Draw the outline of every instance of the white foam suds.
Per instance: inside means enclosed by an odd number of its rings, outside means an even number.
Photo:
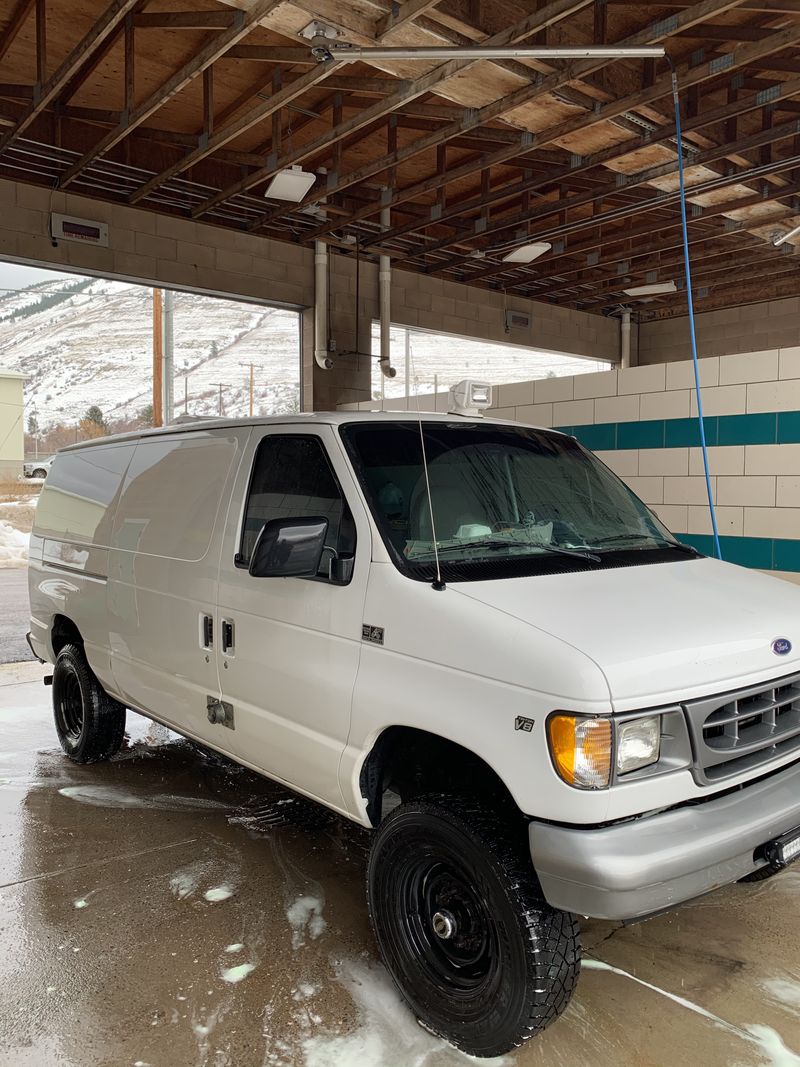
[[[298,1002],[310,999],[318,993],[320,987],[311,983],[305,982],[300,982],[292,994],[292,999]]]
[[[244,947],[243,943],[233,943],[226,946],[224,950],[227,953],[236,953],[242,950]]]
[[[179,899],[184,899],[189,897],[196,891],[198,883],[198,876],[189,870],[177,872],[170,880],[170,887],[173,894]]]
[[[800,1013],[800,981],[791,977],[776,977],[760,982],[760,986],[769,998],[796,1013]]]
[[[179,811],[222,811],[227,810],[225,805],[217,801],[198,797],[187,797],[159,794],[149,796],[136,794],[120,788],[104,786],[82,785],[63,787],[58,791],[61,795],[91,806],[127,809],[137,808],[144,810]]]
[[[747,1024],[741,1026],[727,1021],[685,998],[654,985],[626,971],[599,960],[583,958],[582,969],[608,972],[624,977],[706,1019],[716,1027],[757,1046],[766,1063],[773,1067],[800,1067],[800,1055],[786,1047],[780,1035],[771,1027],[760,1024]]]
[[[371,965],[354,960],[341,962],[337,968],[337,979],[350,994],[358,1010],[359,1022],[357,1029],[347,1034],[307,1036],[302,1043],[303,1067],[424,1067],[434,1064],[438,1067],[463,1067],[467,1064],[479,1064],[488,1067],[510,1066],[511,1060],[506,1057],[479,1059],[464,1054],[422,1028],[400,998],[384,968],[380,964]]]
[[[231,897],[234,891],[231,885],[223,884],[207,890],[204,894],[204,898],[210,902],[218,902],[223,901]]]
[[[222,980],[231,984],[237,984],[247,977],[255,970],[257,965],[253,963],[244,963],[230,968],[224,969],[221,973]]]
[[[317,939],[327,928],[327,923],[322,914],[325,902],[322,898],[309,895],[305,895],[297,898],[287,909],[286,915],[292,930],[292,946],[294,950],[305,944],[305,932],[307,931],[312,940]]]
[[[88,902],[85,898],[76,899],[73,903],[73,907],[76,909],[83,909],[88,907]]]

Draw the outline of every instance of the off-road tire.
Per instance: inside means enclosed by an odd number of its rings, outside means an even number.
[[[575,916],[554,909],[545,903],[528,854],[523,824],[467,799],[436,793],[402,804],[390,813],[375,832],[368,859],[367,890],[370,921],[384,961],[398,989],[422,1025],[470,1055],[481,1057],[499,1056],[522,1044],[554,1021],[568,1005],[580,972],[579,931]],[[454,933],[435,934],[433,915],[441,927]]]
[[[81,647],[75,644],[67,644],[61,649],[55,662],[52,685],[52,694],[55,724],[60,744],[65,753],[76,762],[85,764],[106,760],[118,752],[124,740],[126,713],[125,707],[106,693],[88,665]]]
[[[763,881],[773,877],[782,872],[785,868],[772,867],[768,864],[755,871],[748,874],[739,879],[739,883],[754,883]]]

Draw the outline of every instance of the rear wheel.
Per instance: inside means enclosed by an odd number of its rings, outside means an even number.
[[[52,691],[55,725],[61,746],[68,756],[79,763],[90,763],[107,759],[118,751],[124,739],[126,708],[108,695],[92,672],[80,647],[69,643],[61,649],[56,660],[53,675]]]
[[[580,950],[575,917],[552,908],[544,901],[523,844],[509,830],[508,819],[459,798],[437,795],[402,804],[385,819],[375,834],[368,865],[368,903],[375,936],[385,962],[399,990],[422,1024],[468,1054],[484,1057],[502,1055],[551,1024],[568,1004],[580,971]]]

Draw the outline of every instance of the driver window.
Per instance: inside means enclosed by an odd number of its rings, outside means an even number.
[[[320,516],[327,518],[329,524],[326,544],[341,555],[353,554],[355,549],[355,524],[321,442],[316,436],[288,436],[270,435],[263,439],[257,449],[246,505],[238,561],[238,566],[247,566],[257,537],[264,524],[272,519]],[[331,554],[324,552],[318,576],[327,578]]]

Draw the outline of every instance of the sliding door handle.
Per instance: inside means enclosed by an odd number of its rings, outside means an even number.
[[[235,639],[235,632],[234,623],[229,620],[222,620],[221,628],[222,632],[222,653],[230,654],[234,651]]]
[[[214,624],[212,615],[201,615],[201,643],[202,647],[208,650],[213,649],[214,635]]]

